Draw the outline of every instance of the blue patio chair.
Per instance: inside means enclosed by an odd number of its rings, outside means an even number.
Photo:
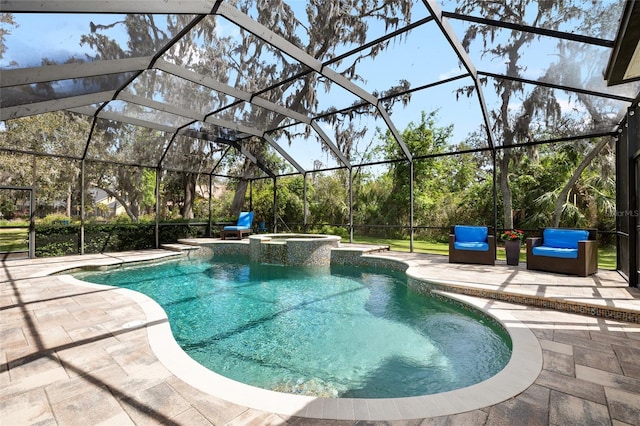
[[[527,255],[526,269],[577,275],[584,277],[596,273],[598,269],[598,252],[597,229],[589,229],[545,228],[542,232],[542,237],[530,238],[526,239]]]
[[[241,212],[238,218],[237,224],[234,226],[225,226],[220,234],[221,239],[224,240],[230,236],[234,236],[238,239],[242,239],[246,235],[251,235],[252,225],[254,214],[253,210],[248,212]]]
[[[493,228],[485,226],[467,226],[455,225],[451,230],[449,237],[449,263],[467,263],[495,265],[495,258],[496,248],[495,237],[493,234]]]

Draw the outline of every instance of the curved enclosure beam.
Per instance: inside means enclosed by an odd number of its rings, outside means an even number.
[[[305,175],[306,173],[303,167],[296,162],[288,153],[287,151],[283,149],[280,145],[275,142],[269,135],[265,134],[263,137],[275,150],[293,166],[300,174]]]
[[[13,12],[40,13],[47,12],[70,13],[141,13],[164,14],[204,14],[211,13],[213,5],[211,0],[164,0],[160,1],[154,0],[112,0],[106,1],[100,0],[0,0],[0,8],[5,12]]]
[[[51,112],[76,108],[109,101],[116,95],[116,91],[107,91],[85,95],[76,96],[18,105],[7,107],[0,108],[0,120],[7,120]]]
[[[318,124],[315,120],[311,122],[312,129],[313,128],[324,142],[331,150],[337,158],[341,161],[344,166],[350,170],[351,166],[350,162],[339,149],[330,139]]]
[[[92,62],[51,65],[36,67],[3,70],[0,82],[0,88],[61,80],[100,76],[108,74],[122,73],[145,70],[153,58],[148,56],[146,57],[138,57]]]
[[[489,145],[492,148],[496,146],[493,134],[491,130],[492,127],[490,121],[488,111],[480,82],[478,78],[478,73],[469,56],[463,47],[448,21],[443,15],[444,14],[435,0],[423,0],[423,2],[434,18],[443,34],[448,41],[458,57],[473,79],[485,126]]]

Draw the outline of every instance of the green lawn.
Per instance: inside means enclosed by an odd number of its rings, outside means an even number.
[[[400,251],[409,251],[409,240],[373,238],[360,236],[354,239],[354,243],[384,244],[389,246],[391,250]],[[610,247],[600,247],[598,251],[598,265],[600,269],[616,270],[616,248],[612,246]],[[448,243],[443,243],[431,242],[414,240],[414,251],[427,253],[431,254],[448,255]],[[500,246],[497,249],[497,259],[506,260],[504,248]],[[526,252],[523,244],[520,255],[520,262],[526,262]]]
[[[25,228],[22,229],[18,228],[0,228],[0,252],[20,251],[24,251],[28,250],[28,238],[29,230]]]

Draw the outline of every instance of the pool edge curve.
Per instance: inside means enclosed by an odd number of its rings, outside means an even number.
[[[108,287],[132,299],[141,307],[147,319],[146,327],[150,347],[157,358],[171,373],[188,384],[208,394],[229,402],[255,409],[284,415],[333,420],[363,420],[380,421],[403,420],[449,415],[473,410],[496,404],[518,395],[532,385],[542,369],[542,349],[535,335],[521,322],[504,310],[492,308],[496,301],[436,290],[438,294],[472,306],[497,320],[507,331],[512,341],[512,355],[505,368],[489,379],[467,387],[436,394],[398,398],[326,398],[289,394],[262,389],[229,379],[206,368],[188,356],[174,339],[166,313],[159,304],[147,296],[132,290],[84,282],[70,275],[58,276],[71,283],[86,286]],[[428,278],[410,274],[413,278],[428,281]],[[392,259],[397,262],[407,264],[402,260]]]

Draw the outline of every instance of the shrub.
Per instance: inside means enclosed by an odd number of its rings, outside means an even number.
[[[344,239],[345,238],[349,238],[349,232],[348,228],[344,227],[340,227],[328,225],[324,225],[320,230],[321,235],[322,234],[326,234],[339,236]]]
[[[46,225],[67,225],[71,224],[72,220],[68,216],[61,214],[55,213],[57,214],[49,214],[43,218],[38,221],[40,223]]]
[[[37,257],[48,257],[75,254],[79,253],[79,227],[75,226],[64,226],[49,224],[40,224],[36,226],[36,243],[35,252]]]
[[[85,227],[85,236],[84,253],[91,253],[114,252],[155,248],[155,223],[113,223],[109,224],[87,223]],[[51,224],[51,225],[36,225],[36,257],[62,256],[80,253],[80,227],[76,225],[63,226]],[[160,244],[176,243],[180,238],[201,237],[205,236],[207,225],[192,225],[188,223],[180,223],[178,224],[165,224],[160,226]]]

